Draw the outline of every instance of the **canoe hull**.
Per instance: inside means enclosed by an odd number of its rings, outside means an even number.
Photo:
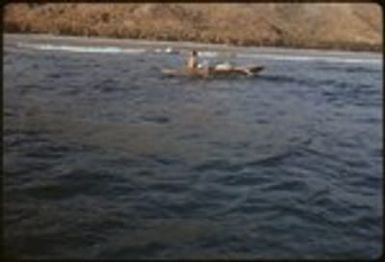
[[[196,76],[200,77],[221,76],[225,76],[244,75],[251,76],[256,75],[265,68],[261,66],[247,66],[245,67],[236,67],[228,69],[205,68],[189,69],[190,68],[174,69],[166,69],[162,70],[162,74],[169,76]]]

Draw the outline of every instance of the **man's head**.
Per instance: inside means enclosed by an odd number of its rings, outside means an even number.
[[[191,53],[192,56],[197,56],[197,51],[196,50],[192,50]]]

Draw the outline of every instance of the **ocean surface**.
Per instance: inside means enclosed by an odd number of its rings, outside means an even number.
[[[4,244],[7,257],[19,258],[171,258],[253,258],[257,259],[350,258],[376,258],[382,254],[383,183],[382,104],[383,93],[382,58],[381,54],[289,50],[246,48],[233,48],[231,52],[212,46],[208,50],[202,49],[201,58],[212,63],[227,60],[239,65],[256,64],[266,67],[257,77],[224,77],[218,78],[168,77],[161,74],[161,68],[176,68],[184,64],[185,54],[169,52],[156,44],[117,46],[98,45],[92,39],[79,42],[57,39],[53,41],[25,36],[14,38],[5,34],[3,56],[3,203]],[[173,49],[179,51],[177,43]]]

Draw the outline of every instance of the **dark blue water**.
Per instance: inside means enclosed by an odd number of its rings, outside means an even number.
[[[382,254],[382,63],[350,63],[323,61],[257,60],[245,57],[232,59],[239,64],[259,63],[267,68],[259,77],[239,77],[212,79],[162,77],[160,67],[177,67],[182,61],[181,56],[158,53],[126,54],[81,53],[35,50],[6,45],[3,58],[4,72],[3,158],[4,166],[4,242],[7,256],[19,258],[318,258],[374,258]]]

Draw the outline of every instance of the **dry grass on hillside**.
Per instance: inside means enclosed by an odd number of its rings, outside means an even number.
[[[5,32],[19,32],[46,33],[62,35],[100,36],[120,38],[134,38],[160,40],[186,40],[202,42],[223,43],[242,45],[258,45],[316,47],[328,47],[344,49],[358,49],[381,50],[382,32],[381,11],[378,5],[371,4],[233,4],[114,4],[10,4],[5,7]]]

